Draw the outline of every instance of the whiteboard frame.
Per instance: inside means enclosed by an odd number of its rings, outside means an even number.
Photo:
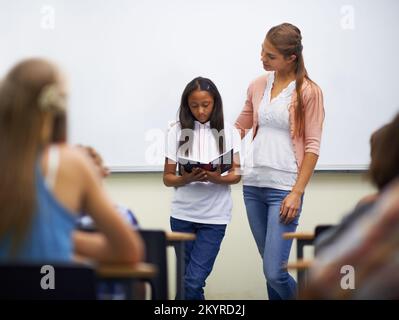
[[[154,173],[163,172],[163,166],[110,166],[109,169],[112,173]],[[362,165],[328,165],[316,166],[315,172],[365,172],[368,168],[368,164]]]

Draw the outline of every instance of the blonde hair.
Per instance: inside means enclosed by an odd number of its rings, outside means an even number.
[[[4,80],[0,84],[0,166],[1,170],[0,187],[0,237],[10,234],[13,253],[24,239],[32,220],[36,205],[35,174],[35,168],[40,153],[49,141],[43,141],[42,131],[46,116],[54,117],[59,114],[64,112],[66,104],[65,98],[61,93],[59,85],[59,73],[54,65],[42,59],[30,59],[21,62],[11,69]]]

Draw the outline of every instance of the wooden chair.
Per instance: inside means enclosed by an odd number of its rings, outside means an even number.
[[[316,239],[324,232],[334,226],[332,225],[319,225],[315,227],[315,232],[296,232],[284,233],[283,236],[284,239],[296,239],[297,258],[295,262],[289,263],[287,265],[287,269],[297,270],[298,285],[300,289],[305,286],[305,280],[306,272],[310,267],[312,263],[312,260],[304,260],[304,247],[307,246],[314,245]]]

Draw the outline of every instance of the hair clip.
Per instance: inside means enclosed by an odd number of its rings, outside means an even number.
[[[51,84],[42,88],[41,92],[38,99],[38,103],[40,110],[50,112],[62,112],[66,110],[66,99],[60,92],[59,87],[55,84]]]

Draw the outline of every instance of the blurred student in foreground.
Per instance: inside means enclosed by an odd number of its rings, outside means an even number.
[[[49,62],[41,59],[30,59],[21,62],[11,69],[4,80],[0,82],[0,165],[2,169],[0,175],[0,261],[37,262],[49,261],[58,262],[73,261],[74,254],[101,262],[115,262],[136,263],[143,259],[143,246],[141,238],[123,221],[106,194],[90,161],[77,149],[66,144],[54,144],[54,140],[66,138],[54,131],[57,121],[65,115],[67,93],[63,76],[56,66]],[[75,231],[76,218],[79,212],[88,212],[93,218],[100,232],[96,234]]]
[[[397,257],[399,249],[399,113],[390,123],[384,126],[373,134],[371,140],[371,161],[369,173],[372,182],[378,189],[377,193],[362,199],[352,213],[346,216],[341,224],[322,234],[316,241],[315,249],[316,257],[315,262],[310,271],[310,284],[303,298],[345,299],[399,299],[399,293],[399,261]],[[351,288],[343,289],[342,281],[347,281]],[[353,273],[353,279],[351,279],[349,273]]]

